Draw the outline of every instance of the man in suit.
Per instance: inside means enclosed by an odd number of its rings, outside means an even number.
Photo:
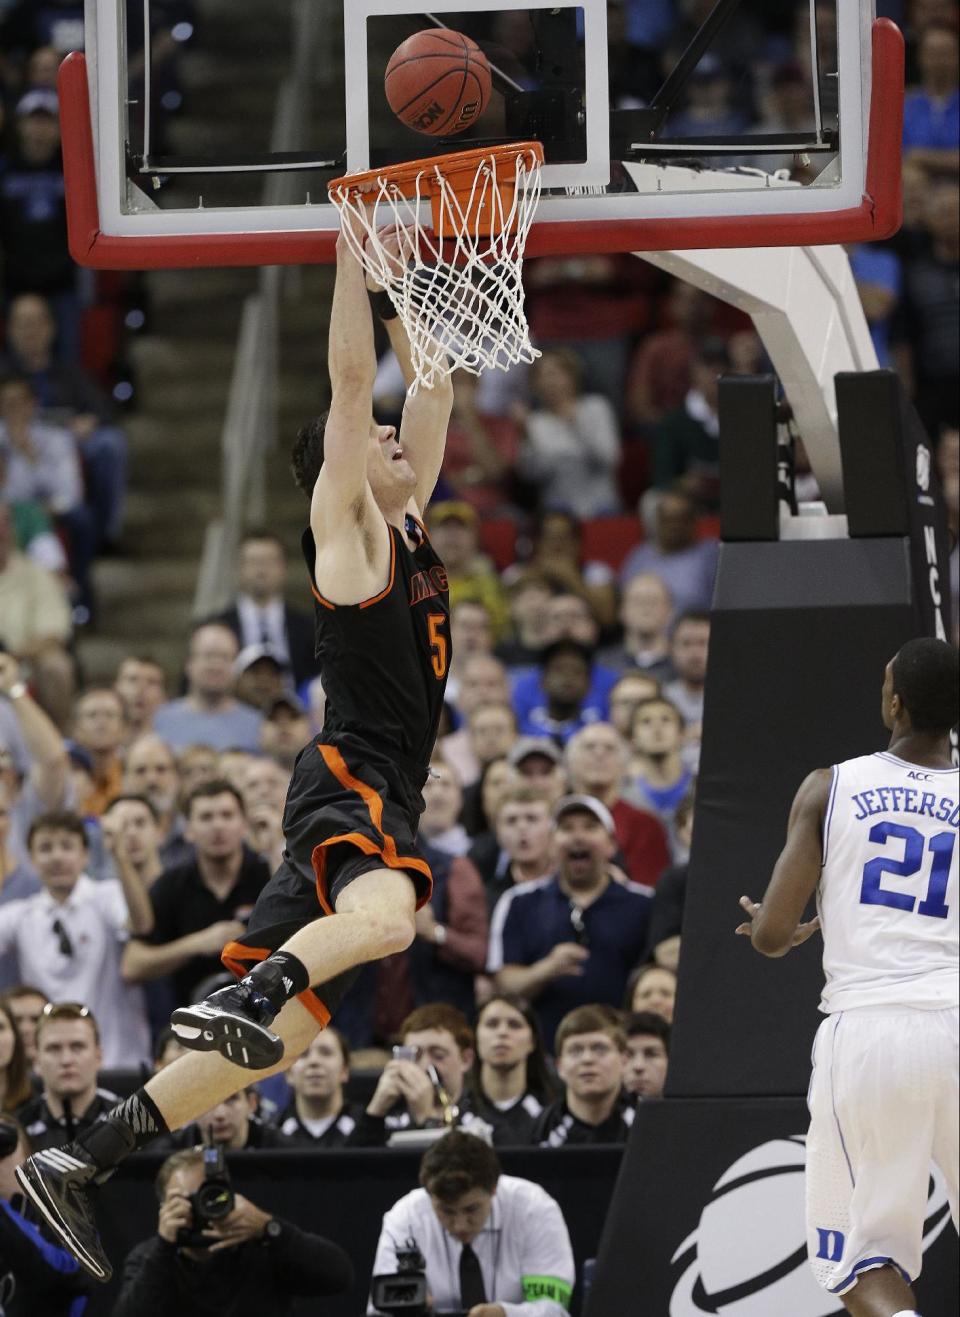
[[[319,670],[314,655],[314,624],[310,614],[287,605],[283,596],[288,564],[285,549],[280,539],[269,531],[256,528],[245,533],[239,547],[236,597],[228,610],[210,620],[222,622],[236,633],[241,650],[251,645],[268,645],[289,668],[296,686],[318,675]]]

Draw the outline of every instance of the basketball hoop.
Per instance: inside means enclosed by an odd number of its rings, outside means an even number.
[[[327,189],[342,218],[348,213],[357,224],[342,224],[342,233],[366,272],[385,288],[407,332],[415,375],[411,395],[422,385],[429,388],[458,368],[477,374],[490,367],[506,370],[520,361],[531,362],[539,355],[531,344],[523,306],[522,257],[539,196],[543,148],[535,141],[491,148],[485,147],[352,174],[332,181]],[[429,201],[432,229],[424,225],[425,203]]]

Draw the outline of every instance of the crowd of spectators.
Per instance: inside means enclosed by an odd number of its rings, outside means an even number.
[[[97,619],[91,567],[98,558],[121,550],[128,453],[121,412],[132,403],[133,387],[125,358],[126,329],[143,323],[133,280],[79,269],[69,255],[56,73],[64,57],[84,44],[84,6],[77,0],[38,5],[29,0],[0,4],[0,512],[0,519],[12,522],[0,532],[0,598],[13,623],[0,625],[0,639],[9,648],[36,653],[67,645],[74,628],[87,627]],[[193,0],[157,0],[151,5],[154,129],[161,141],[167,121],[180,107],[179,52],[194,32]],[[131,4],[128,14],[132,108],[139,114],[143,77],[143,10]],[[62,689],[68,678],[52,659],[47,677]]]
[[[400,1134],[459,1126],[504,1147],[624,1143],[638,1102],[661,1097],[666,1082],[708,658],[718,509],[717,376],[764,368],[761,345],[739,313],[627,256],[527,262],[528,315],[542,355],[531,369],[456,378],[448,458],[427,526],[450,577],[453,661],[420,833],[435,881],[410,951],[366,967],[334,1020],[287,1073],[241,1092],[168,1141],[176,1161],[161,1184],[161,1241],[174,1238],[199,1165],[187,1155],[206,1129],[225,1147],[380,1148]],[[265,529],[244,536],[231,607],[197,623],[184,645],[183,673],[169,673],[148,654],[127,654],[109,684],[82,684],[72,638],[94,609],[90,570],[96,555],[121,548],[126,445],[109,379],[86,368],[81,327],[92,293],[67,257],[54,82],[55,61],[80,41],[79,5],[56,4],[51,30],[39,31],[27,0],[0,19],[0,75],[9,116],[0,180],[5,335],[0,371],[0,1108],[20,1121],[31,1147],[54,1146],[103,1114],[130,1075],[169,1063],[179,1047],[165,1027],[171,1010],[226,981],[219,952],[243,933],[245,919],[283,851],[282,801],[297,752],[323,725],[323,693],[311,637],[306,577],[291,574],[282,541]],[[849,253],[879,357],[900,370],[934,441],[951,524],[954,619],[957,615],[958,453],[958,58],[954,8],[906,4],[911,82],[904,121],[906,226],[890,243]],[[769,31],[736,20],[693,84],[675,131],[791,127],[806,87],[801,45],[771,17]],[[661,49],[679,45],[702,5],[615,3],[622,103],[649,96]],[[157,1245],[131,1259],[126,1312],[143,1311],[163,1252]],[[375,397],[385,420],[402,402],[396,361],[383,357]],[[247,1203],[237,1237],[258,1238],[268,1222]],[[767,72],[747,96],[747,66]]]

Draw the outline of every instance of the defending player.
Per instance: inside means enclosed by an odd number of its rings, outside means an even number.
[[[110,1276],[86,1190],[130,1153],[166,1131],[184,1126],[250,1081],[249,1069],[263,1077],[299,1055],[329,1018],[355,966],[404,950],[413,942],[415,909],[429,899],[432,876],[414,841],[450,662],[447,577],[419,519],[439,475],[452,399],[449,381],[407,400],[399,434],[372,419],[372,393],[376,364],[371,314],[363,270],[340,235],[327,360],[333,390],[329,413],[299,434],[292,461],[297,482],[311,499],[310,525],[302,540],[316,600],[317,645],[328,704],[323,733],[298,756],[284,812],[285,859],[255,905],[244,944],[229,944],[223,961],[242,978],[200,1004],[174,1012],[175,1032],[194,1051],[162,1071],[75,1144],[35,1155],[17,1172],[21,1185],[68,1248],[98,1280]],[[412,372],[407,337],[382,291],[373,298],[410,383]]]
[[[827,1014],[816,1036],[809,1101],[811,1120],[807,1142],[807,1222],[809,1254],[817,1280],[857,1317],[917,1317],[910,1281],[920,1273],[930,1162],[935,1161],[947,1183],[954,1226],[958,1221],[958,853],[958,771],[951,763],[949,730],[958,722],[958,651],[941,641],[923,638],[907,642],[885,669],[881,714],[892,735],[888,751],[856,758],[811,774],[800,787],[791,810],[787,840],[761,905],[740,899],[751,920],[737,927],[763,955],[779,957],[822,926],[825,984],[820,1009]],[[805,906],[816,889],[819,919],[800,924]]]

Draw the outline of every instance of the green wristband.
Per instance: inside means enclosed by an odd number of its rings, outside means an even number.
[[[397,318],[398,313],[389,295],[385,290],[374,292],[370,291],[368,295],[372,307],[381,321],[386,322]]]
[[[531,1276],[523,1275],[521,1279],[523,1294],[525,1302],[532,1302],[542,1298],[552,1300],[562,1305],[565,1309],[569,1310],[572,1293],[572,1288],[569,1283],[558,1277],[544,1276]]]

